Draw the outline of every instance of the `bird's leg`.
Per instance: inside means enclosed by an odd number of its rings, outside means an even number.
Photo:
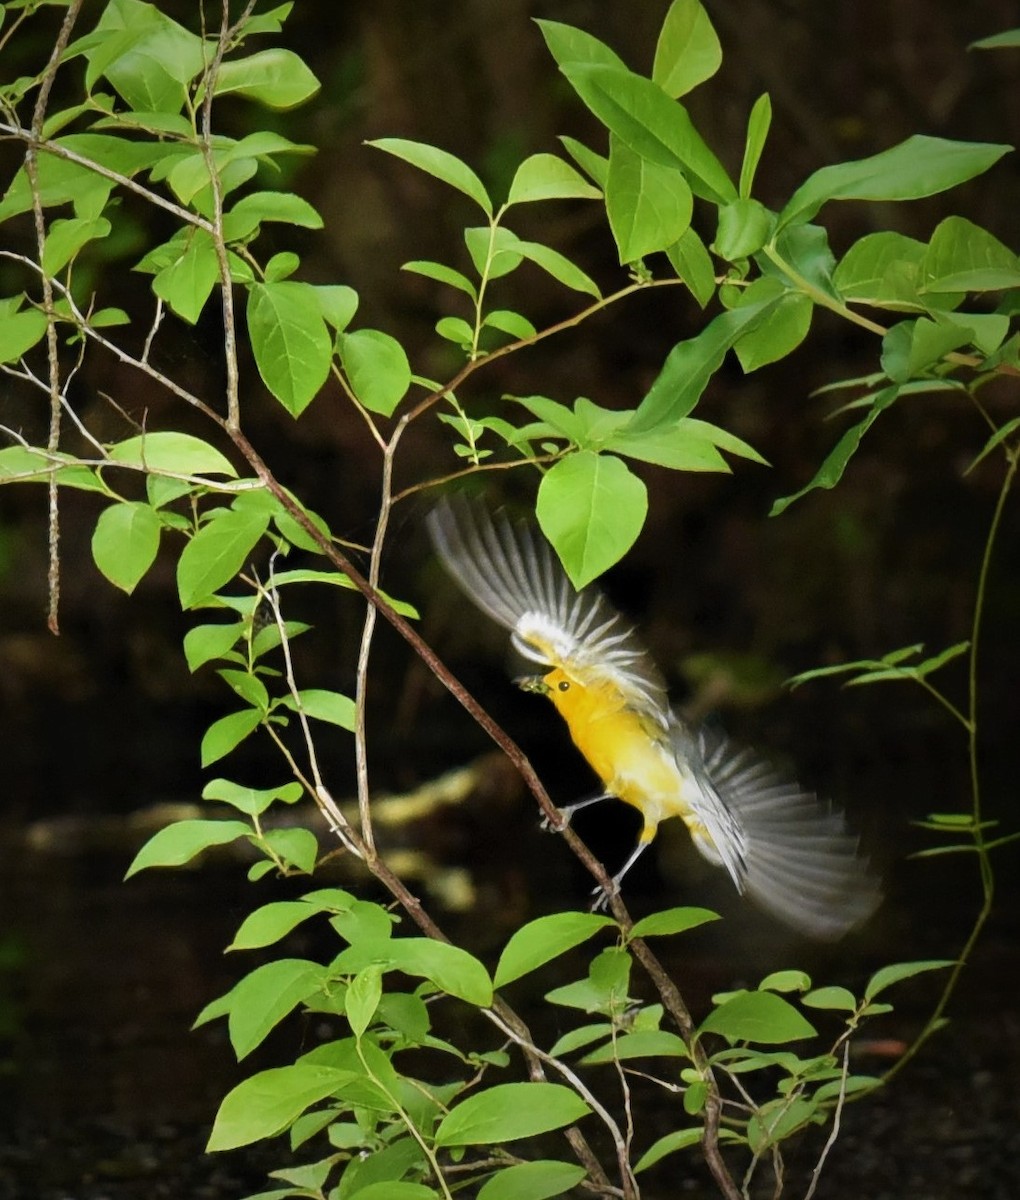
[[[601,793],[599,794],[557,809],[562,824],[555,828],[556,833],[561,831],[565,826],[569,825],[574,813],[584,808],[604,800],[615,798],[609,793]],[[550,817],[544,817],[541,823],[541,828],[545,830],[554,828]]]
[[[600,886],[594,892],[595,898],[590,911],[598,912],[607,906],[610,897],[619,893],[621,880],[651,842],[654,831],[653,826],[651,836],[646,837],[644,833],[632,853],[620,869],[611,879],[611,885],[608,889]]]

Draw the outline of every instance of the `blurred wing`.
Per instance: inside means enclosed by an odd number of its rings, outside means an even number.
[[[857,839],[847,832],[843,814],[782,777],[773,767],[748,750],[734,748],[724,738],[699,734],[700,759],[705,778],[727,811],[730,826],[736,833],[736,845],[730,842],[729,853],[719,853],[739,890],[781,921],[813,937],[833,941],[862,923],[874,912],[881,899],[880,887],[859,854]]]
[[[584,682],[605,681],[621,688],[629,702],[662,723],[668,710],[664,683],[656,667],[632,630],[598,590],[590,586],[577,593],[546,540],[528,523],[511,523],[502,513],[493,518],[485,508],[460,498],[441,501],[427,518],[428,529],[437,553],[449,572],[472,601],[490,617],[511,631],[514,645],[527,659],[581,674]]]

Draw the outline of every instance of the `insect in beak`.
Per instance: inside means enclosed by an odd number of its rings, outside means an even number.
[[[538,675],[519,676],[513,681],[522,691],[531,692],[543,695],[547,695],[551,689],[542,676]]]

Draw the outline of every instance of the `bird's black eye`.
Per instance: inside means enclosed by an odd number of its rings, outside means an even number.
[[[561,680],[558,685],[558,690],[561,692],[565,692],[569,690],[571,685],[568,680]]]

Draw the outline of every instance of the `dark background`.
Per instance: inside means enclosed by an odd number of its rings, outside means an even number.
[[[802,486],[845,426],[818,386],[875,369],[878,346],[871,336],[819,311],[806,344],[786,361],[747,377],[727,362],[696,413],[751,441],[773,468],[736,463],[733,476],[644,471],[652,505],[646,533],[605,586],[641,627],[682,705],[797,763],[801,779],[846,805],[885,881],[889,900],[869,928],[834,950],[804,947],[739,907],[669,827],[630,885],[635,913],[684,902],[717,905],[731,919],[678,949],[677,975],[693,1001],[791,964],[855,988],[882,962],[956,955],[978,900],[970,859],[909,860],[929,837],[910,822],[969,806],[965,737],[926,695],[903,685],[844,690],[823,681],[788,694],[778,684],[793,672],[923,641],[932,652],[969,637],[979,558],[1002,473],[996,457],[964,475],[986,434],[978,417],[958,401],[932,396],[902,401],[872,430],[837,490],[816,492],[770,521],[771,501]],[[218,1027],[187,1034],[192,1017],[250,966],[219,954],[248,907],[279,894],[268,881],[253,895],[235,862],[119,882],[154,804],[196,802],[204,782],[196,747],[206,725],[234,705],[212,672],[189,676],[179,646],[184,631],[167,554],[129,599],[110,587],[92,565],[88,543],[100,507],[88,494],[63,498],[61,638],[45,632],[45,495],[29,487],[0,491],[0,730],[7,797],[1,821],[0,1095],[10,1094],[14,1119],[0,1138],[0,1197],[240,1196],[256,1188],[272,1155],[197,1156],[219,1097],[241,1076]],[[520,159],[568,132],[601,147],[601,134],[555,70],[531,17],[559,19],[595,31],[637,69],[648,69],[666,3],[305,3],[289,20],[285,36],[324,84],[311,105],[267,120],[320,151],[279,182],[307,196],[327,221],[322,234],[268,227],[265,245],[301,252],[303,278],[354,285],[362,297],[357,323],[390,330],[405,343],[418,373],[444,379],[456,369],[455,351],[431,332],[456,297],[398,268],[409,258],[435,258],[464,267],[461,228],[477,218],[456,193],[362,143],[388,134],[428,141],[464,156],[499,195]],[[747,111],[765,90],[775,114],[755,193],[775,208],[819,165],[872,154],[914,133],[1016,144],[1019,53],[966,51],[968,42],[1016,24],[1015,4],[996,2],[709,3],[725,51],[721,73],[688,99],[694,120],[732,172],[739,168]],[[1009,979],[1015,972],[1016,856],[1009,848],[999,858],[1000,902],[953,1010],[954,1024],[879,1102],[848,1113],[846,1141],[834,1152],[829,1196],[1015,1196],[1017,1017]],[[421,887],[451,866],[475,869],[469,912],[438,912],[444,924],[489,962],[520,920],[585,901],[588,883],[559,843],[536,833],[532,803],[498,764],[487,760],[483,795],[399,837],[426,850]],[[678,289],[638,297],[479,374],[459,399],[489,407],[505,392],[633,406],[673,344],[704,324],[695,303]],[[471,616],[432,562],[421,533],[425,499],[397,506],[384,585],[421,607],[423,631],[534,758],[557,801],[583,795],[591,783],[550,710],[507,686],[504,635]],[[368,539],[376,506],[378,458],[361,422],[329,386],[297,424],[273,401],[245,362],[245,429],[281,478],[346,537]],[[484,737],[386,629],[378,635],[369,715],[375,788],[402,792],[488,752]],[[990,581],[982,666],[982,758],[987,815],[1014,823],[1019,517],[1009,503]],[[907,205],[830,204],[822,214],[837,256],[867,231],[892,228],[925,240],[942,217],[958,212],[1017,245],[1017,172],[1012,156],[966,188]],[[103,394],[152,429],[182,422],[169,397],[93,352],[75,384],[79,413],[110,441],[134,432]],[[351,689],[361,608],[349,596],[295,597],[291,613],[318,626],[294,645],[304,684]],[[520,209],[510,227],[574,256],[607,292],[625,282],[597,206],[551,204]],[[214,404],[222,388],[219,315],[211,303],[194,329],[167,328],[160,338],[161,365]],[[585,303],[526,267],[500,284],[501,306],[524,310],[541,328]],[[398,488],[457,469],[445,429],[423,421],[404,442]],[[633,814],[607,804],[578,826],[613,866],[633,837]],[[100,296],[146,318],[148,280],[110,264],[95,268]],[[909,1039],[931,1005],[935,976],[903,990],[901,1007],[875,1038]],[[350,738],[328,728],[320,743],[334,794],[353,789]],[[12,386],[0,401],[4,423],[37,435],[47,419],[39,399]],[[228,766],[231,775],[260,785],[284,778],[271,750],[255,742]],[[283,1061],[316,1032],[281,1030],[264,1063]],[[995,385],[983,394],[1000,421],[1014,414],[1015,389]],[[242,103],[223,103],[224,128],[242,135],[254,119]],[[520,471],[493,496],[526,502],[536,481]],[[966,680],[959,662],[940,681],[962,705]],[[153,215],[126,205],[142,239],[173,232],[142,227]]]

